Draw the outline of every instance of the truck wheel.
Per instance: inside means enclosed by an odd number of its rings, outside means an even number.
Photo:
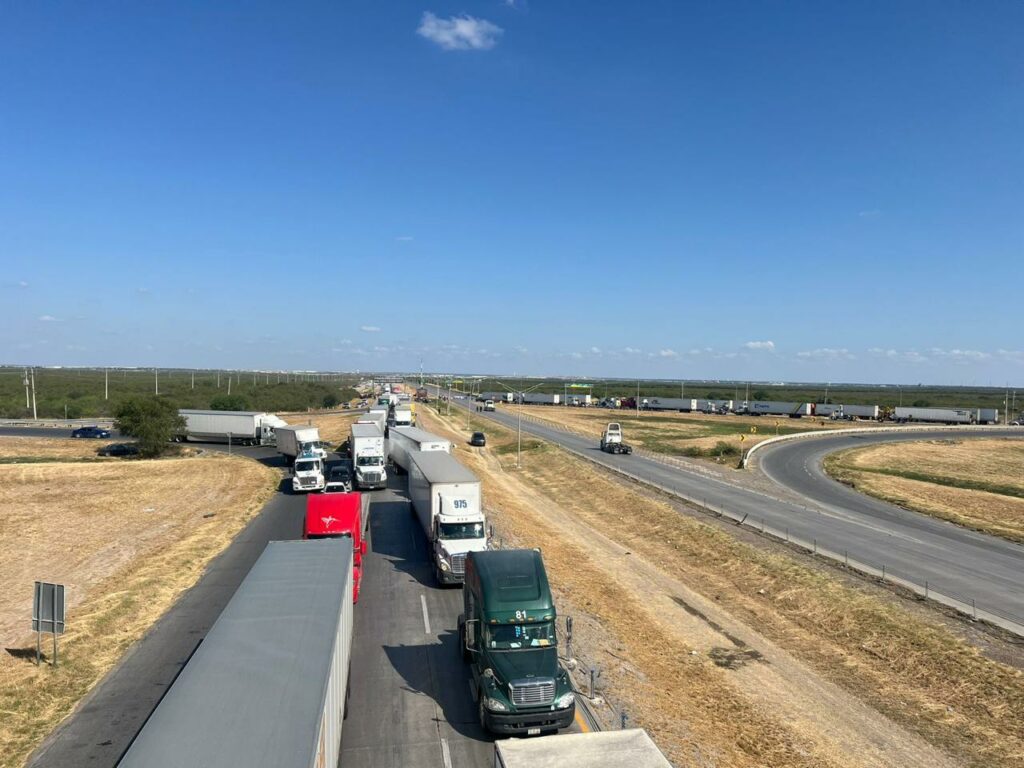
[[[470,655],[466,648],[465,623],[461,616],[458,623],[458,634],[459,650],[461,657],[464,662],[470,662]]]
[[[478,694],[478,713],[479,723],[482,729],[486,731],[488,730],[486,716],[486,712],[484,704],[484,694],[482,690]]]

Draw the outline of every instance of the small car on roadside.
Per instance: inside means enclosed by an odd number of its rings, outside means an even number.
[[[101,428],[97,426],[84,426],[72,431],[71,438],[86,438],[103,439],[108,438],[112,435],[109,430]]]
[[[470,441],[470,445],[476,447],[486,447],[486,435],[482,432],[474,432],[471,437]]]

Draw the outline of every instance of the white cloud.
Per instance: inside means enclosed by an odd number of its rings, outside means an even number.
[[[573,359],[582,359],[583,355],[579,352],[571,352],[568,356]]]
[[[428,11],[424,13],[417,34],[435,43],[445,50],[486,50],[494,47],[503,30],[493,23],[467,15],[453,16],[447,19],[440,18]]]
[[[642,349],[630,347],[628,346],[623,349],[626,354],[642,354]]]
[[[964,364],[983,361],[991,358],[991,354],[986,352],[975,350],[963,350],[959,349],[947,350],[939,348],[932,348],[928,352],[932,356],[937,358],[948,359],[958,363]]]
[[[368,325],[360,325],[360,330],[367,333],[376,333],[381,331],[380,327]]]
[[[674,358],[678,356],[678,354],[675,350],[669,349],[662,349],[658,351],[658,356],[662,358]]]
[[[16,284],[21,288],[27,288],[29,287],[29,283],[27,281],[21,280]]]
[[[855,356],[849,352],[847,348],[820,348],[808,351],[802,351],[797,353],[797,357],[804,359],[827,360],[854,360]]]
[[[60,322],[59,318],[48,314],[44,314],[37,319],[42,322]]]
[[[591,354],[596,355],[602,355],[602,351],[599,347],[593,346],[590,349]]]
[[[877,209],[869,209],[867,210],[863,210],[858,212],[858,216],[862,218],[875,218],[881,215],[881,211]]]
[[[516,346],[513,350],[520,354],[526,354],[529,352],[528,348],[521,346]]]
[[[775,345],[773,341],[769,340],[762,341],[748,341],[743,346],[747,349],[751,350],[774,351],[775,349]]]
[[[150,289],[146,287],[136,287],[136,293],[140,295],[147,295],[151,293]]]
[[[401,242],[406,242],[413,241],[415,237],[411,236],[399,236],[395,238],[395,240]]]

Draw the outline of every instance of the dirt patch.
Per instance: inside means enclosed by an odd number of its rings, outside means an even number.
[[[831,475],[862,492],[913,510],[1018,542],[1024,542],[1024,441],[1007,439],[972,439],[963,441],[934,440],[874,446],[842,452],[826,458],[825,468]]]
[[[520,545],[541,546],[562,604],[584,617],[576,626],[590,626],[587,651],[602,666],[609,693],[679,764],[899,766],[1024,765],[1024,681],[1020,672],[988,659],[944,627],[788,557],[755,549],[712,527],[680,515],[674,506],[646,495],[554,447],[524,453],[522,472],[511,472],[491,451],[458,453],[484,479],[486,502],[500,534]],[[515,437],[493,424],[488,434],[493,446]]]
[[[0,767],[17,766],[167,608],[198,579],[210,558],[222,550],[272,495],[280,480],[278,473],[251,460],[215,454],[198,457],[89,463],[44,463],[0,465],[0,605],[0,640],[7,651],[0,656]],[[33,580],[59,581],[67,586],[68,630],[61,642],[61,667],[34,667],[34,642],[29,632]],[[25,443],[24,450],[34,456],[51,448]]]

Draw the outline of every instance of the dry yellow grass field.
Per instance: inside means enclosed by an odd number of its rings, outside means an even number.
[[[826,468],[833,476],[863,492],[914,510],[1015,541],[1024,542],[1024,441],[1005,438],[960,440],[935,440],[875,446],[843,452],[827,458]]]
[[[355,422],[361,414],[350,412],[297,412],[277,414],[289,424],[296,425],[308,424],[318,427],[322,439],[335,447],[348,438],[351,424]]]
[[[791,419],[787,417],[719,415],[671,412],[642,412],[638,416],[635,411],[551,406],[524,406],[523,416],[559,425],[598,441],[606,424],[612,421],[621,422],[627,443],[659,453],[707,460],[715,460],[716,448],[725,443],[735,455],[770,437],[797,432],[877,426],[877,422],[851,422],[814,418]],[[518,406],[498,405],[514,414]]]
[[[42,439],[32,437],[0,436],[0,459],[10,459],[22,457],[53,459],[80,459],[89,458],[100,459],[96,452],[102,447],[116,441],[110,440],[63,439],[52,438]],[[105,461],[112,461],[112,459],[101,459]]]
[[[259,510],[277,487],[280,474],[251,460],[214,454],[152,461],[119,460],[90,463],[57,460],[41,463],[0,465],[0,638],[5,648],[14,650],[0,656],[0,767],[21,766],[28,754],[168,607],[199,578],[211,558],[221,551]],[[33,580],[57,581],[67,585],[68,629],[61,642],[61,666],[36,668],[20,651],[35,648],[29,626]],[[60,454],[65,460],[83,448],[51,446],[46,439],[23,444],[26,455]]]
[[[632,723],[648,728],[677,765],[770,766],[1024,766],[1024,678],[1018,670],[991,660],[945,628],[903,608],[887,593],[876,593],[787,556],[744,545],[720,530],[681,514],[661,498],[608,478],[602,472],[554,447],[531,440],[520,471],[514,471],[514,434],[489,423],[489,449],[466,449],[465,421],[425,416],[426,427],[456,439],[456,455],[481,476],[489,515],[507,544],[541,547],[563,613],[576,613],[579,642],[589,660],[599,662],[610,695],[630,713]]]

